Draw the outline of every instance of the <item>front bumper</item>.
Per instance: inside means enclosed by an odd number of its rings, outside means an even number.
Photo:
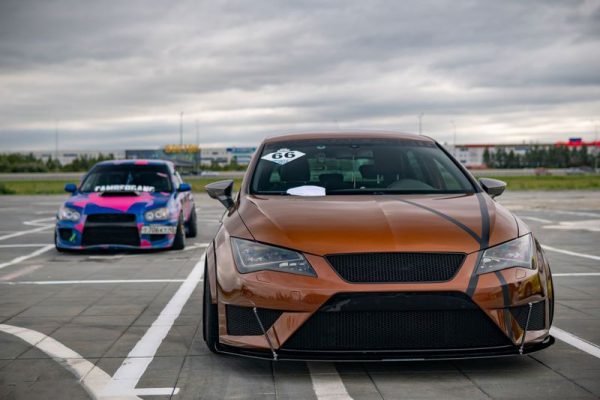
[[[478,253],[468,254],[463,264],[453,278],[443,282],[383,283],[351,283],[344,280],[334,271],[325,258],[312,255],[304,255],[318,274],[317,278],[268,271],[245,274],[238,274],[228,246],[217,246],[215,259],[219,262],[215,283],[211,285],[212,298],[218,298],[219,324],[219,345],[216,349],[224,353],[271,359],[308,360],[407,360],[477,358],[523,354],[543,349],[551,345],[555,340],[549,335],[551,302],[547,286],[547,272],[541,264],[534,271],[517,268],[481,275],[472,293],[468,290]],[[464,331],[460,332],[461,319],[447,324],[444,314],[437,319],[415,314],[425,322],[410,328],[411,333],[420,326],[441,326],[441,333],[427,336],[427,330],[418,334],[431,339],[431,343],[417,341],[407,346],[400,342],[389,341],[373,347],[369,340],[354,342],[344,337],[344,326],[373,325],[373,342],[380,336],[389,337],[394,330],[401,331],[402,324],[382,329],[386,317],[373,321],[366,318],[363,322],[340,325],[341,329],[333,330],[333,320],[322,321],[321,337],[336,336],[331,340],[322,340],[323,345],[301,347],[295,338],[325,308],[332,308],[330,302],[336,295],[419,294],[426,295],[448,293],[456,294],[471,303],[455,304],[447,309],[458,310],[470,309],[491,325],[483,331],[476,326],[466,326]],[[255,308],[267,316],[274,311],[279,314],[263,323],[266,334],[251,328],[248,332],[232,330],[232,326],[248,324],[251,318],[238,318],[232,323],[230,306],[251,310]],[[475,340],[478,334],[498,335],[497,340],[487,342]],[[394,311],[415,311],[414,305],[400,304]],[[446,309],[438,304],[424,310],[439,312]],[[373,311],[385,309],[385,302],[373,307]],[[471,339],[455,342],[451,338],[466,336]],[[350,332],[350,336],[367,336],[362,332]],[[530,320],[526,330],[527,316]]]
[[[124,222],[87,222],[88,215],[83,215],[80,221],[75,222],[58,220],[56,224],[55,233],[57,247],[70,250],[117,249],[163,249],[172,247],[178,222],[177,220],[170,220],[150,223],[144,221],[143,216],[136,216],[132,221]],[[159,230],[153,229],[153,233],[148,233],[148,227],[159,228]]]

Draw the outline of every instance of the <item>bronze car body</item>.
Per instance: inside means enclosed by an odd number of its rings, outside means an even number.
[[[259,357],[284,359],[377,360],[480,357],[528,353],[548,346],[554,342],[549,333],[553,311],[553,290],[550,270],[540,245],[523,222],[490,197],[503,191],[501,182],[490,180],[478,182],[433,140],[422,136],[371,132],[345,132],[279,136],[265,140],[252,160],[236,199],[230,198],[231,184],[222,181],[207,189],[227,207],[219,230],[206,253],[204,337],[212,351]],[[286,252],[301,254],[307,263],[290,272],[274,269],[241,270],[240,251],[232,243],[274,246],[287,258]],[[401,177],[401,157],[390,161],[385,147],[408,146],[408,161],[417,163],[422,146],[434,156],[430,160],[442,174],[431,173],[431,165],[421,165],[426,176]],[[507,246],[509,252],[530,242],[530,265],[516,263],[488,272],[477,271],[486,263],[497,266],[496,254]],[[293,145],[301,149],[284,172],[282,165],[273,164],[273,149],[294,151]],[[311,196],[286,195],[290,185],[305,188],[309,185],[325,188],[327,195]],[[435,180],[454,179],[465,189],[437,190]],[[259,192],[261,175],[268,174],[268,188],[281,188],[282,193]],[[329,159],[328,148],[338,149],[334,159]],[[387,181],[391,168],[396,175]]]

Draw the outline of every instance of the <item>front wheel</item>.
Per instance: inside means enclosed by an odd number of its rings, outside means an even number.
[[[187,232],[186,237],[193,238],[197,236],[197,218],[196,214],[195,205],[190,213],[190,216],[187,223]]]
[[[181,250],[185,248],[185,242],[183,220],[183,216],[180,216],[174,240],[171,249],[174,250]]]
[[[210,290],[210,286],[208,282],[207,268],[205,264],[204,280],[203,309],[203,338],[209,350],[214,353],[219,354],[216,347],[218,343],[218,310],[216,304],[212,304]]]

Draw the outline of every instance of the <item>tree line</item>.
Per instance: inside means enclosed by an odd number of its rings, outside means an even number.
[[[61,165],[59,161],[50,157],[45,161],[36,157],[31,153],[27,154],[15,153],[0,154],[0,172],[5,173],[32,172],[81,172],[89,170],[95,164],[102,161],[114,159],[114,154],[105,154],[100,153],[97,157],[90,157],[86,155],[77,156],[70,164]]]
[[[512,150],[508,151],[503,147],[498,147],[492,152],[487,148],[484,150],[483,159],[484,164],[490,168],[536,168],[540,167],[549,168],[595,167],[600,160],[600,156],[589,151],[587,146],[581,146],[580,148],[563,146],[532,146],[523,154],[517,154]]]

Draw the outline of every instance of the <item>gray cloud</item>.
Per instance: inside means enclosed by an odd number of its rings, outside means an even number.
[[[163,1],[102,2],[7,0],[0,2],[0,138],[3,150],[52,148],[55,122],[60,119],[61,144],[66,147],[113,149],[163,145],[177,140],[179,110],[184,110],[186,139],[195,141],[194,120],[199,120],[202,144],[249,144],[258,142],[263,136],[291,130],[346,128],[378,128],[416,132],[418,113],[424,113],[424,131],[442,141],[450,140],[454,120],[461,141],[551,141],[575,135],[593,138],[593,119],[600,121],[600,1],[435,1],[403,2],[381,1],[258,1],[169,2]]]

